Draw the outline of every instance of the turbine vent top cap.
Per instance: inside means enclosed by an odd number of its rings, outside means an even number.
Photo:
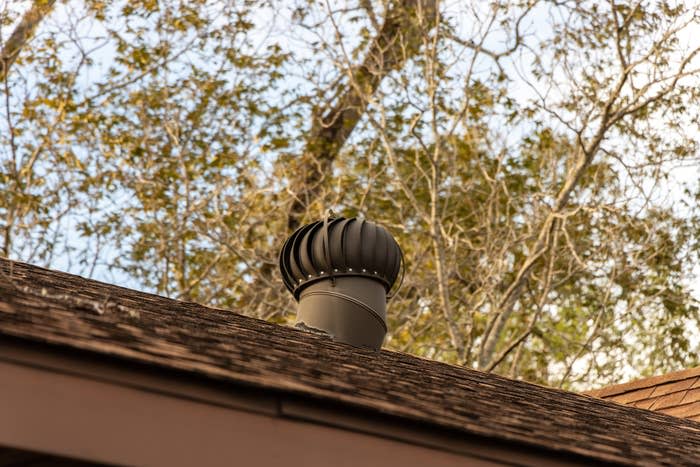
[[[298,302],[302,290],[309,285],[320,280],[346,276],[361,276],[371,278],[382,283],[388,296],[400,273],[403,262],[403,254],[398,244],[387,230],[374,222],[356,218],[330,218],[305,225],[296,230],[286,241],[281,251],[279,263],[285,285]]]

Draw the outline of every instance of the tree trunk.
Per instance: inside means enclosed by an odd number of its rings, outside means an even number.
[[[23,46],[30,40],[39,24],[52,10],[55,0],[36,0],[26,12],[8,39],[3,45],[0,54],[0,78],[4,80],[9,72],[10,67],[14,62],[19,54]]]
[[[314,115],[311,128],[295,178],[290,184],[294,198],[288,216],[288,228],[293,231],[300,226],[309,206],[320,194],[324,179],[332,170],[332,165],[346,141],[364,113],[369,100],[375,93],[383,79],[392,71],[400,69],[411,57],[418,53],[422,39],[421,34],[434,27],[436,22],[436,0],[403,0],[389,4],[384,22],[376,37],[372,40],[363,63],[349,70],[350,82],[339,84],[333,95],[339,96],[335,104],[324,115]]]

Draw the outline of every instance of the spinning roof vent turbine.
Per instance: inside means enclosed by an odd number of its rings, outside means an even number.
[[[286,240],[280,255],[279,264],[285,285],[298,302],[297,323],[326,332],[336,340],[358,346],[380,349],[387,331],[386,318],[386,304],[403,264],[403,254],[398,244],[387,230],[372,222],[355,218],[330,217],[301,227]]]

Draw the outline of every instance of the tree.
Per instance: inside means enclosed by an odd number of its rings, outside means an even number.
[[[119,273],[121,280],[171,296],[203,302],[278,321],[289,320],[294,305],[276,275],[276,251],[292,229],[330,208],[348,215],[363,214],[387,225],[407,252],[407,282],[389,307],[391,323],[389,347],[539,382],[577,387],[616,380],[627,372],[652,373],[696,363],[690,334],[700,318],[689,284],[698,256],[698,196],[692,183],[666,198],[676,165],[697,165],[698,49],[687,48],[687,35],[697,23],[697,7],[670,3],[504,2],[445,5],[433,0],[330,2],[101,2],[72,0],[39,28],[6,76],[4,129],[2,133],[5,201],[0,201],[5,255],[35,261],[75,261],[67,266],[87,274]],[[8,12],[3,23],[20,22],[17,12]],[[22,177],[15,176],[17,161],[24,161]]]

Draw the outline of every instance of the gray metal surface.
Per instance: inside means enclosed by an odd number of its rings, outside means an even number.
[[[386,322],[386,292],[379,282],[363,277],[338,277],[334,284],[329,280],[315,282],[302,291],[298,306],[297,323],[302,323],[306,326],[326,332],[336,340],[358,346],[380,349],[387,331]]]

